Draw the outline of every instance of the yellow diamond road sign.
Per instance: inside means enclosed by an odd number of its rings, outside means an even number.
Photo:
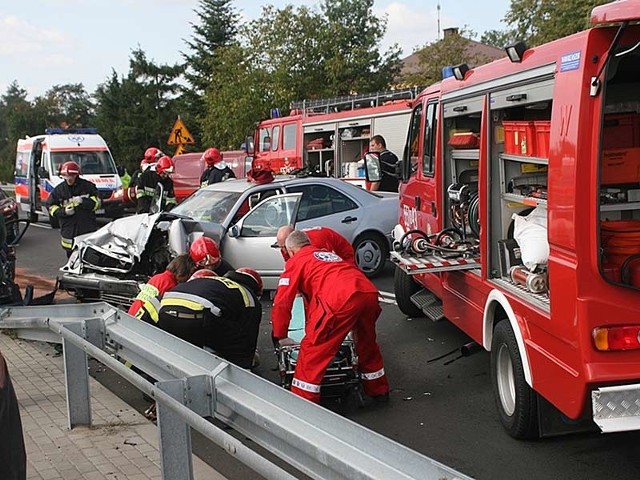
[[[181,119],[182,118],[178,117],[171,131],[169,138],[167,142],[168,145],[173,145],[194,144],[195,142],[192,136]]]

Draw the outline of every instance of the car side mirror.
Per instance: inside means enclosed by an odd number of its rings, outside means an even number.
[[[240,226],[239,228],[238,224],[233,224],[229,229],[227,233],[227,236],[231,238],[235,238],[240,236]]]
[[[44,167],[40,167],[38,170],[38,176],[43,179],[49,179],[50,177],[49,173]]]
[[[379,182],[381,179],[381,170],[379,158],[377,154],[371,153],[367,153],[365,156],[365,161],[364,163],[366,179],[370,182]]]

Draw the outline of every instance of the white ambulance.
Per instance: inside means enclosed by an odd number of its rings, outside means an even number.
[[[59,175],[60,166],[69,160],[77,163],[81,170],[81,177],[96,184],[102,204],[97,213],[112,218],[120,217],[123,212],[123,193],[121,180],[118,174],[114,160],[104,139],[98,134],[96,129],[84,128],[80,129],[47,129],[44,134],[18,140],[15,175],[15,197],[24,212],[28,212],[31,221],[37,221],[40,215],[48,219],[47,201],[53,189],[64,180]],[[50,218],[53,227],[57,223]]]

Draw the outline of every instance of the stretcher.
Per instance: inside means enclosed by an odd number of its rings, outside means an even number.
[[[353,336],[350,332],[344,340],[334,358],[327,369],[321,387],[321,400],[329,399],[336,400],[341,403],[346,402],[351,396],[359,407],[364,406],[364,398]],[[277,347],[276,352],[282,387],[290,389],[300,349],[299,345],[305,335],[305,318],[304,303],[302,297],[298,296],[294,301],[288,335],[297,344]]]

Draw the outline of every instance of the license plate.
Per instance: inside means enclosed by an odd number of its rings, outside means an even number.
[[[96,215],[100,215],[105,214],[105,209],[99,209],[95,211]]]

